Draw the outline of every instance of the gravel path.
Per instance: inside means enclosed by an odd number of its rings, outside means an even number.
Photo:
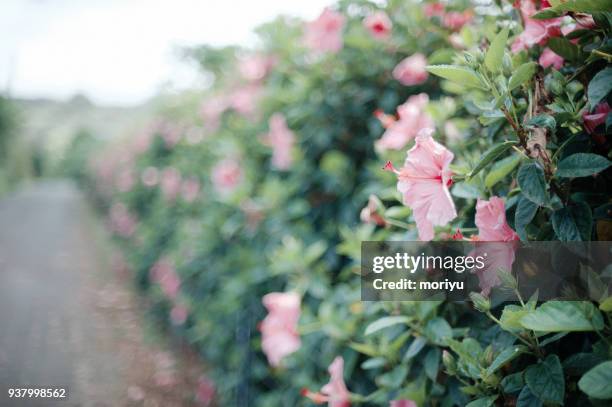
[[[0,392],[0,406],[95,406],[178,406],[191,405],[193,384],[187,382],[197,375],[197,367],[188,366],[150,341],[143,332],[140,306],[127,287],[127,279],[121,280],[116,273],[109,273],[109,254],[102,253],[90,211],[79,193],[70,183],[62,181],[48,181],[29,186],[10,197],[0,201]],[[6,388],[19,386],[59,386],[68,388],[69,396],[65,401],[35,400],[9,400]]]

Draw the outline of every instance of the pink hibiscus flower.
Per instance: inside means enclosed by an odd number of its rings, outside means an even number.
[[[188,310],[185,306],[180,304],[176,304],[171,310],[170,315],[171,322],[175,325],[182,325],[186,322],[188,315]]]
[[[430,18],[436,16],[436,17],[440,17],[444,15],[445,10],[445,6],[442,3],[436,2],[432,3],[424,4],[423,9],[424,15]]]
[[[196,392],[196,400],[198,404],[205,407],[211,405],[214,399],[215,394],[216,390],[216,386],[212,380],[203,375],[198,379],[198,382]]]
[[[364,26],[365,26],[374,38],[381,40],[387,39],[391,34],[392,26],[392,22],[386,13],[382,11],[378,11],[366,17],[363,21]]]
[[[389,161],[385,168],[394,171],[398,176],[398,182],[397,187],[403,198],[403,203],[411,208],[416,222],[420,241],[431,241],[434,236],[434,225],[443,226],[456,217],[457,213],[448,188],[452,183],[452,173],[449,166],[454,157],[453,153],[432,138],[433,129],[423,129],[416,138],[415,144],[408,152],[404,166],[398,172]]]
[[[306,46],[311,49],[318,52],[326,52],[337,53],[343,46],[342,32],[345,24],[345,17],[341,14],[329,8],[325,8],[321,15],[315,20],[306,25],[304,40]]]
[[[455,32],[460,30],[466,24],[472,21],[473,17],[473,13],[469,10],[461,12],[453,11],[443,14],[442,21],[443,26]]]
[[[159,284],[163,292],[169,299],[173,300],[177,297],[181,283],[180,279],[175,270],[174,266],[170,260],[166,258],[162,258],[155,263],[151,268],[149,272],[150,278],[152,281]]]
[[[242,179],[243,175],[242,169],[239,164],[238,161],[232,158],[226,158],[215,165],[212,170],[211,180],[216,191],[222,195],[226,195],[234,191],[234,189],[238,186]]]
[[[260,328],[262,335],[262,350],[266,355],[270,364],[275,367],[280,365],[281,360],[286,356],[298,350],[302,344],[297,330],[297,326],[300,315],[300,298],[298,294],[291,292],[287,293],[270,293],[264,296],[262,302],[269,312],[265,319],[261,323]]]
[[[253,118],[256,114],[258,105],[261,95],[261,87],[255,84],[241,87],[232,92],[229,97],[229,105],[239,114],[248,118]]]
[[[411,86],[420,84],[426,81],[428,77],[428,73],[426,69],[427,63],[426,57],[422,54],[416,53],[411,56],[404,59],[395,67],[392,73],[394,78],[404,85]]]
[[[552,37],[556,37],[561,35],[561,31],[560,27],[562,22],[562,18],[545,19],[545,20],[531,18],[537,11],[533,0],[518,0],[514,7],[519,7],[524,23],[524,31],[516,38],[511,47],[513,52],[518,52],[522,50],[527,50],[536,45],[545,45],[548,39]],[[543,4],[545,9],[551,5]]]
[[[279,170],[288,170],[292,163],[292,149],[295,142],[295,135],[288,127],[285,119],[283,115],[279,113],[274,113],[269,120],[269,133],[261,138],[263,143],[273,148],[272,165]]]
[[[555,53],[549,48],[545,48],[540,56],[539,60],[539,64],[544,68],[552,67],[557,70],[558,70],[563,66],[564,60],[563,58]]]
[[[181,186],[181,195],[184,201],[190,203],[195,201],[199,194],[200,190],[200,184],[198,180],[194,178],[189,178],[184,180]]]
[[[387,127],[381,138],[375,143],[375,147],[382,151],[389,150],[400,150],[403,148],[424,129],[430,128],[434,128],[434,122],[430,115],[425,112],[425,107],[427,106],[429,99],[427,94],[421,92],[421,94],[410,96],[408,100],[397,108],[399,120],[388,120],[392,118],[388,116],[383,117],[387,120],[382,123]]]
[[[350,393],[347,388],[343,378],[344,362],[343,357],[337,356],[328,369],[330,376],[330,381],[322,387],[320,393],[315,393],[305,389],[302,391],[302,395],[307,397],[317,404],[327,402],[329,407],[350,407]]]
[[[276,61],[273,57],[261,54],[255,54],[240,59],[238,68],[240,73],[243,78],[249,81],[254,82],[264,79],[273,67]]]
[[[172,167],[167,167],[162,171],[160,185],[162,193],[164,197],[167,201],[173,201],[176,197],[180,191],[181,185],[181,174],[176,168]]]
[[[493,287],[498,286],[501,282],[498,275],[498,271],[500,268],[510,272],[515,259],[516,243],[520,238],[511,227],[507,224],[505,210],[505,205],[503,199],[494,196],[488,201],[479,199],[476,206],[475,222],[479,232],[476,238],[475,248],[471,255],[474,257],[479,256],[484,256],[484,268],[476,270],[479,281],[479,285],[482,290],[482,295],[488,295]]]
[[[595,134],[597,127],[605,123],[607,116],[610,112],[611,109],[607,102],[603,102],[598,105],[593,113],[589,113],[587,109],[584,111],[582,116],[584,124],[586,131],[590,134]]]

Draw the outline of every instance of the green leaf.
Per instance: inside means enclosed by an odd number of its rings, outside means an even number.
[[[584,177],[593,175],[603,171],[612,165],[612,162],[605,157],[597,154],[587,153],[576,153],[565,158],[559,162],[555,175],[559,177],[569,178]]]
[[[492,72],[498,72],[502,67],[502,63],[505,49],[507,41],[508,41],[509,29],[505,28],[496,35],[492,41],[490,46],[485,56],[484,62],[486,67]]]
[[[547,19],[561,16],[566,12],[570,12],[587,13],[591,14],[597,12],[606,12],[610,10],[609,0],[565,0],[562,2],[551,2],[554,6],[541,11],[531,17],[533,18],[542,19]]]
[[[423,363],[426,375],[434,382],[438,374],[441,352],[439,348],[435,347],[429,351],[426,355]]]
[[[514,154],[505,158],[494,163],[485,178],[485,185],[487,188],[491,188],[513,171],[520,162],[522,158],[519,154]]]
[[[507,331],[513,332],[520,331],[524,329],[520,321],[523,317],[530,312],[518,305],[510,304],[505,306],[502,312],[500,319],[501,325],[500,323],[501,328]]]
[[[467,67],[451,65],[430,65],[425,68],[430,72],[435,75],[459,84],[465,86],[479,88],[485,90],[488,89],[481,80],[477,73],[473,70]]]
[[[527,385],[521,391],[517,400],[516,407],[540,407],[543,405],[542,401],[535,396],[531,391]]]
[[[399,324],[405,324],[411,321],[412,318],[405,316],[387,316],[389,317],[384,317],[377,320],[368,325],[365,330],[365,334],[366,336],[381,330],[388,327]]]
[[[591,236],[592,218],[591,210],[587,203],[580,202],[570,207],[564,207],[553,212],[552,219],[553,228],[560,241],[589,241]]]
[[[588,97],[590,106],[593,108],[599,104],[608,95],[612,89],[612,67],[607,67],[596,74],[591,80],[588,86]]]
[[[520,323],[524,328],[536,331],[549,332],[558,332],[567,331],[571,332],[582,331],[591,331],[603,329],[603,318],[601,314],[590,301],[550,301],[541,305],[540,307],[524,316],[520,319]]]
[[[515,212],[515,229],[521,240],[526,241],[527,237],[526,228],[536,215],[539,206],[523,196],[521,196],[518,202],[516,211]]]
[[[452,329],[446,320],[440,317],[436,317],[428,321],[426,325],[424,330],[424,334],[434,343],[438,345],[445,345],[447,340],[452,338]]]
[[[497,395],[493,396],[490,396],[477,399],[472,401],[465,406],[467,407],[488,407],[492,406],[495,401],[498,397]]]
[[[537,64],[533,62],[528,62],[523,64],[517,68],[514,74],[510,77],[508,85],[508,91],[511,91],[528,81],[532,78],[536,70]]]
[[[423,348],[427,343],[427,340],[423,337],[418,337],[417,336],[409,346],[403,358],[403,361],[407,361],[417,355]]]
[[[531,118],[526,124],[529,126],[544,128],[547,128],[551,130],[554,130],[556,126],[556,122],[553,116],[545,114],[541,114]]]
[[[567,39],[562,37],[554,37],[549,39],[547,45],[553,52],[567,60],[572,61],[577,61],[581,57],[581,53],[579,48],[574,44]]]
[[[482,158],[477,164],[474,169],[472,169],[468,175],[468,178],[472,178],[477,174],[487,165],[496,159],[505,152],[512,147],[518,143],[514,141],[505,141],[494,146],[490,148],[484,153]]]
[[[612,361],[607,361],[596,366],[590,370],[579,380],[578,385],[580,389],[590,397],[597,399],[612,399]]]
[[[611,296],[607,298],[602,302],[600,303],[599,308],[601,310],[605,312],[612,312],[612,296]]]
[[[517,372],[507,376],[502,379],[501,384],[503,391],[508,394],[515,393],[521,390],[524,385],[523,372]]]
[[[565,383],[562,365],[557,355],[549,355],[545,360],[537,364],[529,366],[525,372],[525,380],[530,390],[537,398],[546,403],[562,404],[565,393]]]
[[[513,360],[521,354],[525,352],[527,349],[524,345],[519,345],[506,348],[500,352],[496,358],[493,361],[486,371],[487,377],[494,373],[503,366]]]
[[[524,196],[533,202],[539,205],[543,205],[548,200],[547,185],[545,179],[544,172],[541,166],[535,160],[522,164],[518,171],[517,180],[520,188]]]
[[[387,362],[385,358],[383,357],[375,357],[377,358],[372,358],[368,359],[361,364],[361,368],[365,370],[373,369],[385,366]]]

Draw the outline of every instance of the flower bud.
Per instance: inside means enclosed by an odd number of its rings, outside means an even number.
[[[456,373],[457,367],[456,362],[454,358],[451,353],[446,350],[444,350],[442,354],[442,360],[448,374],[453,375]]]
[[[491,306],[490,301],[481,294],[479,293],[473,292],[469,294],[470,298],[473,302],[476,309],[482,312],[487,312],[490,310]]]
[[[516,279],[514,277],[511,272],[503,268],[499,268],[497,271],[497,274],[499,278],[504,286],[513,289],[517,289],[518,287],[518,283]]]

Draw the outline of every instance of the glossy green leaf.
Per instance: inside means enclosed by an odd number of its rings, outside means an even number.
[[[612,399],[612,361],[607,361],[596,366],[590,370],[582,377],[578,383],[579,388],[590,397],[597,399]]]
[[[508,90],[511,91],[520,86],[531,79],[535,73],[537,66],[537,64],[533,62],[527,62],[517,68],[513,75],[510,77],[508,85]]]
[[[605,157],[597,154],[587,153],[576,153],[565,158],[559,162],[555,175],[559,177],[569,178],[584,177],[600,173],[612,165],[612,162]]]
[[[562,404],[565,392],[565,380],[562,366],[557,355],[549,355],[542,361],[534,365],[529,366],[525,372],[525,380],[531,392],[539,399],[546,403]]]
[[[431,65],[426,67],[430,73],[464,86],[483,89],[488,89],[481,80],[476,71],[466,67],[451,65]]]
[[[377,320],[368,325],[365,330],[365,336],[370,335],[383,329],[399,324],[405,324],[411,321],[412,319],[411,317],[403,316],[387,316],[389,317],[384,317]]]
[[[496,159],[509,149],[518,143],[514,141],[506,141],[501,143],[497,144],[489,149],[483,154],[482,158],[470,172],[467,178],[471,178],[478,174],[478,173],[490,163]]]
[[[521,156],[517,154],[513,154],[507,157],[495,162],[491,167],[485,178],[485,185],[488,189],[492,187],[502,180],[516,168],[521,161]]]
[[[552,225],[558,239],[562,241],[590,241],[592,224],[592,216],[590,208],[586,202],[580,202],[570,207],[564,207],[553,212],[552,219]]]
[[[497,72],[501,70],[504,53],[508,39],[509,29],[505,28],[496,35],[492,41],[490,46],[485,56],[484,62],[486,67],[492,72]]]
[[[550,301],[543,304],[534,311],[528,313],[519,320],[523,328],[544,332],[581,331],[591,331],[603,329],[603,318],[600,312],[591,302],[585,301]]]
[[[599,104],[612,90],[612,67],[607,67],[596,74],[591,80],[588,86],[588,97],[590,106],[593,108]]]
[[[526,198],[539,205],[543,205],[548,199],[548,195],[546,182],[543,169],[540,164],[534,161],[523,163],[518,171],[517,180],[523,194]]]

